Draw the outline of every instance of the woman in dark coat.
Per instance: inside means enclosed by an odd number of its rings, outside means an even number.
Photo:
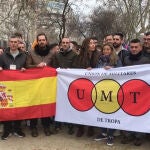
[[[76,68],[90,69],[95,68],[99,60],[101,54],[100,51],[96,50],[96,46],[94,40],[91,38],[85,38],[83,42],[81,48],[80,53],[76,58],[73,63],[73,67]],[[76,135],[77,137],[81,137],[84,133],[84,127],[83,125],[79,125],[78,130]],[[88,127],[87,137],[88,136],[93,136],[94,132],[93,127]]]

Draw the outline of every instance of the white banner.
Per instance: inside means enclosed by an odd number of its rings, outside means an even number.
[[[94,69],[90,70],[82,69],[57,69],[58,73],[57,93],[56,114],[55,118],[57,121],[88,125],[93,126],[111,128],[124,130],[135,131],[150,133],[150,111],[149,113],[150,105],[150,64],[146,65],[141,65],[126,67],[115,68],[107,70],[101,69]]]

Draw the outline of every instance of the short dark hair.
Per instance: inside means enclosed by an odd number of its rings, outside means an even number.
[[[98,42],[98,38],[96,37],[91,37],[92,40],[97,40]]]
[[[15,32],[13,35],[22,39],[22,34],[19,32]]]
[[[22,41],[20,41],[19,44],[23,44],[26,45],[26,43]]]
[[[124,36],[123,33],[119,32],[117,32],[113,34],[113,36],[118,35],[116,36],[120,36],[120,37],[123,41]]]
[[[150,35],[150,31],[148,32],[147,32],[143,35],[148,36]]]
[[[45,33],[39,33],[36,38],[38,42],[38,37],[41,36],[45,36],[46,41],[47,41],[47,37]]]
[[[9,39],[13,38],[17,38],[19,37],[15,34],[11,34],[13,35],[10,35]]]
[[[129,42],[132,43],[140,43],[142,42],[138,39],[133,39]]]
[[[103,37],[107,38],[105,37],[109,36],[113,36],[113,34],[109,33],[111,34],[107,34]]]
[[[73,45],[78,46],[78,43],[75,41],[71,41],[71,42]]]

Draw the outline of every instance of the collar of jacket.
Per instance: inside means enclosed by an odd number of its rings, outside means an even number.
[[[34,51],[35,49],[35,53],[41,56],[47,56],[48,55],[50,51],[50,48],[47,44],[46,47],[43,48],[43,49],[38,46],[40,45],[36,45]]]
[[[10,52],[10,48],[7,48],[5,51],[5,52],[7,55],[11,55],[12,56]],[[24,53],[22,51],[18,49],[19,53],[18,55],[20,55]]]
[[[142,52],[141,50],[138,54],[134,54],[134,56],[130,51],[129,58],[131,60],[135,60],[135,61],[140,59],[142,56]]]
[[[63,55],[67,55],[68,53],[72,51],[70,48],[66,50],[60,49],[60,53]]]

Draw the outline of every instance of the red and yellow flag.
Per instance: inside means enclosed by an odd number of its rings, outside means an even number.
[[[55,115],[56,90],[56,79],[57,81],[56,74],[57,74],[55,69],[53,68],[46,67],[42,68],[38,68],[28,69],[23,72],[19,71],[8,70],[4,70],[0,72],[0,121],[13,120],[18,120],[34,118],[39,118],[53,116]]]

